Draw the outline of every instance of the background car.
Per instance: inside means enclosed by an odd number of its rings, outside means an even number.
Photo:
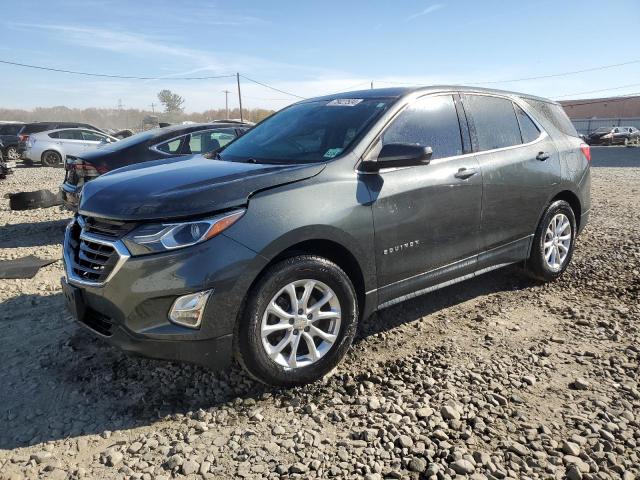
[[[9,122],[7,123],[0,124],[0,141],[3,143],[2,152],[6,160],[16,161],[19,157],[18,148],[18,134],[25,124],[20,122]]]
[[[88,151],[96,149],[101,145],[117,142],[117,139],[106,134],[91,130],[79,128],[66,129],[47,131],[30,135],[26,143],[26,149],[22,155],[32,161],[41,161],[43,166],[51,166],[62,165],[66,155],[80,155]]]
[[[5,148],[3,143],[0,139],[0,179],[5,179],[7,174],[12,173],[16,165],[14,160],[10,160],[6,159],[3,155],[4,148]]]
[[[640,144],[640,132],[637,128],[630,126],[621,126],[617,127],[602,127],[589,134],[587,141],[590,145],[621,145]]]
[[[69,208],[76,208],[82,188],[84,184],[107,172],[127,165],[172,157],[209,153],[222,147],[251,128],[251,124],[233,121],[217,121],[205,124],[178,125],[149,130],[132,136],[113,144],[107,145],[97,150],[77,155],[67,155],[65,162],[65,180],[61,187],[63,201]]]
[[[74,122],[59,122],[54,121],[50,122],[36,122],[24,124],[18,133],[17,153],[25,160],[25,163],[32,163],[33,160],[28,157],[24,158],[23,154],[26,149],[27,142],[32,134],[65,128],[82,128],[99,132],[104,134],[105,132],[98,128],[90,124]]]

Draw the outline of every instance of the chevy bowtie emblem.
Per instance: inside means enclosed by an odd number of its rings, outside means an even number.
[[[415,240],[413,241],[407,242],[402,244],[391,247],[383,250],[383,255],[386,255],[395,253],[400,252],[406,249],[411,248],[417,247],[421,244],[419,240]]]

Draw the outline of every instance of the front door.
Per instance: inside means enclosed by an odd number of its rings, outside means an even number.
[[[416,100],[401,112],[381,136],[373,154],[387,143],[408,143],[431,147],[433,151],[431,162],[427,165],[395,169],[383,169],[379,173],[362,175],[374,200],[372,205],[374,220],[379,303],[383,304],[403,296],[466,274],[473,271],[477,252],[482,198],[482,174],[474,154],[468,153],[468,133],[465,122],[461,130],[455,95],[426,95]]]

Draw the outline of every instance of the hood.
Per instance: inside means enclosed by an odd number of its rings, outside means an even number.
[[[85,215],[118,220],[154,220],[202,215],[247,204],[250,196],[255,192],[315,176],[323,170],[325,164],[283,165],[254,164],[211,160],[198,155],[191,157],[184,157],[136,164],[113,171],[85,184],[82,193],[78,212]]]

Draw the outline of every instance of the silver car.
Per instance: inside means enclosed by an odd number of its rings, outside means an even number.
[[[80,128],[68,128],[41,132],[30,135],[26,145],[26,149],[22,155],[23,159],[34,161],[41,161],[43,166],[51,166],[62,165],[66,155],[71,155],[76,156],[88,151],[96,149],[102,145],[112,143],[118,141],[118,139],[109,135],[92,130]]]

